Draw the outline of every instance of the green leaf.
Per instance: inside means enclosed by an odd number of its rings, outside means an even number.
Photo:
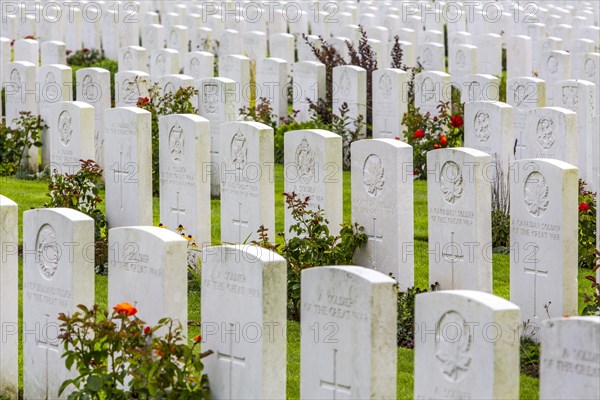
[[[101,378],[96,376],[89,376],[88,380],[87,381],[87,388],[91,391],[95,392],[99,392],[101,390],[103,382]]]

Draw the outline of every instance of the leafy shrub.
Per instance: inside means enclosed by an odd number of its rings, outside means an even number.
[[[94,66],[104,60],[105,58],[102,51],[98,49],[90,49],[86,48],[73,52],[67,49],[67,65],[75,65],[81,67],[90,67]]]
[[[283,243],[270,244],[267,230],[262,225],[258,230],[259,240],[252,243],[279,253],[287,260],[288,276],[288,318],[296,320],[300,319],[300,298],[301,270],[308,268],[332,265],[351,265],[355,250],[367,242],[367,237],[362,226],[343,223],[339,235],[335,236],[330,234],[327,220],[324,215],[325,211],[321,209],[313,210],[309,209],[310,198],[300,199],[297,194],[292,192],[291,194],[284,193],[286,203],[295,222],[290,228],[290,232],[298,236],[287,239],[282,233]]]
[[[578,263],[580,268],[592,268],[595,266],[596,234],[596,194],[586,190],[584,181],[580,180],[579,183],[579,222],[578,229],[579,233],[578,238]]]
[[[47,127],[39,116],[32,115],[31,112],[20,112],[20,116],[14,120],[15,128],[9,127],[3,118],[0,127],[0,176],[12,176],[21,169],[22,162],[24,157],[28,157],[27,153],[27,149],[33,146],[40,147],[42,144],[40,140],[41,134],[41,130]]]
[[[415,308],[415,299],[416,295],[427,292],[427,290],[414,287],[403,292],[399,291],[398,294],[398,305],[397,309],[398,314],[397,321],[397,344],[399,347],[410,348],[410,349],[414,348],[414,333],[415,324],[414,320]],[[436,283],[430,286],[430,291],[434,291],[439,289],[439,285]]]
[[[98,206],[102,199],[99,194],[98,184],[102,181],[102,170],[100,166],[92,160],[80,160],[81,168],[73,174],[67,173],[61,174],[56,171],[52,174],[48,185],[50,201],[44,203],[44,207],[62,207],[74,209],[83,213],[94,219],[95,225],[95,254],[96,272],[100,274],[106,274],[107,270],[106,266],[107,262],[108,249],[107,242],[107,222],[105,216]]]
[[[584,278],[592,282],[591,287],[591,294],[584,294],[584,302],[586,305],[582,311],[582,315],[600,315],[600,282],[597,278],[598,274],[598,270],[600,269],[600,264],[596,264],[592,271],[592,273]],[[598,256],[600,256],[600,251],[596,249],[596,263],[598,260]]]
[[[495,178],[492,183],[492,244],[494,251],[508,253],[508,249],[510,245],[510,207],[509,178],[505,174],[503,170],[502,163],[497,160]]]
[[[409,103],[408,108],[408,112],[404,115],[402,123],[405,128],[403,135],[403,139],[413,147],[413,152],[414,174],[419,178],[426,178],[427,174],[426,160],[427,152],[436,149],[448,147],[456,147],[461,145],[464,135],[464,126],[462,106],[459,105],[459,112],[452,115],[449,103],[445,102],[441,102],[438,106],[439,116],[431,116],[429,112],[422,114],[418,108]]]
[[[155,83],[149,90],[149,97],[139,98],[136,106],[151,112],[152,116],[152,180],[153,194],[158,197],[160,184],[159,175],[159,117],[174,114],[197,114],[198,110],[193,105],[193,98],[198,95],[198,90],[193,87],[180,88],[175,92],[162,93],[160,86]]]
[[[79,311],[70,316],[61,313],[58,318],[61,323],[59,337],[63,344],[65,350],[62,356],[68,369],[76,368],[78,375],[62,383],[59,395],[67,388],[74,387],[68,399],[127,399],[131,398],[198,399],[209,399],[208,378],[202,373],[203,367],[201,359],[213,352],[200,353],[198,345],[201,341],[201,336],[196,336],[190,347],[183,336],[181,326],[168,318],[162,319],[152,328],[135,316],[138,310],[127,303],[121,303],[114,307],[112,314],[96,305],[89,309],[83,305],[78,306]]]

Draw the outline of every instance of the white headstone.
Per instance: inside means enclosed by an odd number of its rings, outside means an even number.
[[[81,168],[80,160],[87,160],[94,159],[95,152],[94,141],[94,108],[89,104],[77,101],[55,103],[50,108],[50,118],[47,123],[49,127],[49,138],[50,156],[49,161],[51,173],[65,174],[66,173],[73,174]]]
[[[187,274],[187,240],[176,233],[169,230],[153,226],[126,226],[109,230],[109,249],[108,300],[109,307],[126,301],[138,309],[138,317],[152,327],[161,319],[168,317],[182,324],[184,335],[187,330]]]
[[[357,266],[327,266],[302,270],[301,303],[301,361],[300,397],[304,399],[344,398],[361,399],[395,399],[397,374],[396,335],[397,290],[393,279],[377,271]],[[322,333],[335,331],[335,339],[315,338],[315,326]]]
[[[402,123],[403,117],[408,109],[408,73],[399,69],[385,68],[374,71],[372,77],[372,90],[373,138],[388,138],[393,139],[397,137],[401,137],[404,130]]]
[[[478,150],[466,148],[447,148],[427,152],[428,191],[429,284],[438,282],[442,290],[459,289],[477,290],[492,293],[492,276],[491,205],[491,172],[487,171],[494,166],[489,155]]]
[[[463,81],[466,78],[477,73],[478,59],[478,47],[468,44],[461,44],[450,47],[448,59],[448,69],[449,73],[452,77],[452,79],[460,85]]]
[[[502,169],[504,176],[507,177],[509,164],[514,160],[514,114],[513,107],[505,103],[492,101],[482,101],[466,103],[464,109],[465,114],[464,123],[464,146],[478,150],[490,154],[491,158],[493,162],[498,162]],[[496,172],[487,170],[487,177],[491,178],[496,176]]]
[[[210,144],[210,149],[211,157],[210,162],[211,184],[211,196],[218,196],[220,192],[220,176],[219,169],[221,161],[219,154],[220,148],[220,127],[222,123],[233,121],[236,119],[237,113],[235,106],[236,86],[234,81],[230,79],[216,77],[218,78],[211,78],[201,79],[197,84],[199,100],[198,105],[199,115],[209,120],[211,133]]]
[[[283,399],[286,395],[286,347],[285,336],[287,300],[286,293],[287,267],[285,259],[279,255],[261,247],[237,245],[207,248],[203,253],[202,274],[202,318],[207,324],[203,332],[203,349],[211,350],[216,354],[203,360],[210,382],[211,394],[214,399]]]
[[[310,103],[316,103],[321,98],[325,99],[326,93],[326,68],[324,64],[316,61],[302,61],[294,64],[293,79],[293,109],[299,111],[296,118],[297,122],[303,122],[311,120]]]
[[[578,166],[580,178],[590,183],[595,177],[592,172],[593,164],[593,148],[592,139],[593,135],[599,133],[594,131],[593,122],[593,118],[597,113],[596,107],[597,88],[594,83],[583,80],[567,80],[556,83],[555,88],[555,104],[559,107],[568,109],[576,113],[577,123],[578,157]]]
[[[294,35],[285,33],[277,33],[270,36],[269,41],[270,57],[283,59],[288,63],[288,67],[291,72],[291,68],[295,62],[295,39]]]
[[[215,52],[217,50],[213,43],[213,32],[212,28],[200,26],[192,29],[191,46],[192,52],[197,51]]]
[[[333,67],[333,101],[332,105],[334,115],[341,116],[341,108],[345,102],[348,107],[347,115],[349,124],[348,128],[353,131],[356,130],[356,122],[362,116],[362,123],[358,132],[360,139],[366,137],[367,112],[367,71],[363,68],[351,65]]]
[[[115,107],[135,107],[140,97],[141,98],[149,96],[150,80],[150,75],[142,71],[123,71],[115,74]]]
[[[193,51],[185,55],[184,73],[189,76],[190,76],[195,80],[214,77],[214,54],[204,51]]]
[[[546,53],[541,66],[539,76],[547,82],[552,83],[564,80],[570,79],[571,69],[571,56],[568,52],[560,50],[553,50],[552,52]],[[547,105],[552,106],[558,105],[554,102],[556,97],[555,88],[552,84],[547,87]]]
[[[507,103],[513,107],[514,111],[514,128],[515,150],[515,159],[521,159],[526,157],[527,139],[526,126],[525,124],[528,111],[546,106],[546,82],[538,78],[518,77],[507,81],[506,96]]]
[[[267,34],[262,31],[253,31],[246,32],[246,33],[242,35],[242,47],[245,53],[249,58],[255,62],[259,59],[267,57]]]
[[[506,51],[507,55],[507,80],[518,77],[527,77],[532,76],[533,69],[532,62],[532,40],[530,37],[522,35],[515,36],[512,36],[507,39]]]
[[[18,340],[18,277],[19,273],[18,258],[18,205],[7,197],[0,195],[0,247],[2,255],[0,262],[0,325],[2,329],[2,341],[0,341],[0,379],[0,394],[11,399],[18,399],[18,380],[19,376],[18,365],[19,355]]]
[[[41,43],[40,49],[41,51],[41,65],[54,64],[60,64],[67,65],[66,56],[66,46],[64,42],[56,41],[46,41]]]
[[[236,83],[236,90],[235,103],[236,115],[239,115],[239,110],[243,107],[249,107],[251,89],[250,76],[251,73],[250,58],[240,55],[224,55],[219,57],[219,76],[231,79]]]
[[[24,61],[29,62],[33,64],[37,67],[39,64],[39,41],[32,39],[19,39],[14,42],[14,51],[13,53],[14,61]]]
[[[126,47],[121,47],[119,50],[119,60],[118,65],[119,71],[139,71],[148,72],[147,61],[148,58],[147,51],[144,47],[136,46],[128,46]]]
[[[106,191],[106,215],[110,227],[138,225],[152,225],[152,161],[151,138],[151,113],[136,107],[121,107],[106,110],[104,115],[105,137],[106,142],[105,153],[106,169],[105,173]]]
[[[24,399],[39,399],[58,398],[58,391],[63,381],[74,377],[74,372],[67,369],[61,356],[65,351],[58,338],[60,331],[58,317],[58,313],[73,314],[78,304],[83,304],[91,308],[94,302],[94,220],[88,216],[73,209],[62,208],[42,209],[27,210],[23,214],[23,378]]]
[[[207,167],[210,163],[210,124],[207,119],[193,114],[175,114],[159,118],[160,179],[160,221],[174,231],[180,224],[186,228],[186,232],[195,238],[197,244],[211,244],[210,176],[207,172]]]
[[[356,264],[377,270],[387,275],[391,274],[398,281],[401,291],[414,286],[413,183],[413,155],[411,146],[396,139],[375,139],[352,142],[352,215],[353,221],[363,226],[368,237],[368,243],[355,251],[353,261]]]
[[[474,75],[466,76],[460,80],[461,84],[461,102],[466,103],[474,101],[499,101],[501,89],[500,87],[501,83],[500,79],[491,75],[476,74]]]
[[[104,128],[103,119],[104,111],[111,107],[111,90],[110,71],[100,68],[83,68],[76,71],[76,97],[77,101],[88,103],[94,107],[94,155],[93,159],[104,169],[105,168],[104,157]]]
[[[473,44],[477,46],[477,73],[498,76],[502,76],[502,38],[499,34],[489,33],[488,34],[476,35],[473,36]]]
[[[598,354],[600,354],[600,317],[596,316],[581,317],[577,316],[553,319],[543,323],[541,335],[540,376],[540,399],[580,399],[591,400],[600,398],[600,379],[598,379]],[[568,376],[568,382],[564,381]]]
[[[485,399],[519,398],[519,337],[516,331],[521,321],[519,307],[504,299],[488,293],[468,290],[426,292],[416,296],[415,317],[415,335],[414,398],[419,399]]]
[[[42,66],[38,70],[37,77],[39,108],[39,113],[42,119],[48,124],[52,118],[51,108],[53,104],[63,101],[71,101],[73,96],[72,69],[67,66],[56,64]],[[41,150],[43,166],[47,166],[50,161],[50,146],[46,145],[52,142],[49,129],[43,129],[41,137],[42,145]]]
[[[171,74],[178,74],[180,71],[180,55],[178,51],[173,49],[159,49],[151,51],[150,74],[153,82],[157,82],[162,75]]]
[[[574,79],[586,80],[595,84],[596,88],[600,87],[600,53],[586,53],[581,55],[577,55],[573,57],[572,70],[573,68],[572,77]],[[595,109],[600,111],[600,96],[596,96],[596,102]]]
[[[424,71],[445,71],[445,62],[444,45],[439,43],[425,43],[417,46],[417,51],[418,55],[417,60],[422,66]]]
[[[19,117],[19,112],[30,112],[34,115],[38,115],[38,100],[36,88],[36,66],[31,63],[22,61],[17,61],[6,64],[4,82],[6,109],[5,116],[7,125],[14,128],[16,126],[13,122],[14,119]],[[34,161],[37,167],[37,155]],[[37,147],[34,151],[37,153]]]
[[[115,8],[100,10],[99,17],[102,21],[100,30],[101,34],[102,47],[105,57],[114,60],[118,60],[118,51],[121,46],[120,39],[121,39],[120,30],[123,24],[115,23],[115,21],[120,21],[119,16],[119,10],[114,10]]]
[[[525,139],[527,147],[525,153],[525,158],[551,158],[564,161],[574,165],[578,165],[578,149],[577,116],[575,112],[567,109],[556,107],[546,107],[528,111],[525,124],[527,137]]]
[[[310,197],[309,205],[311,209],[315,210],[319,207],[325,211],[325,215],[329,222],[328,226],[331,233],[336,235],[343,220],[343,202],[342,161],[342,137],[329,131],[315,129],[313,130],[301,130],[286,132],[284,136],[284,192],[290,194],[294,192],[302,199]],[[285,219],[285,235],[294,236],[289,231],[290,226],[296,223],[291,216],[291,211],[286,208]]]
[[[155,50],[163,49],[166,43],[165,38],[165,28],[163,25],[155,24],[151,24],[142,27],[141,32],[141,39],[143,47],[146,48],[148,53],[150,53]]]
[[[529,321],[531,328],[538,329],[542,320],[560,316],[577,314],[578,222],[578,179],[577,168],[562,161],[547,159],[525,159],[516,161],[511,168],[510,193],[511,226],[510,239],[510,300],[522,308],[522,321]]]
[[[445,72],[431,71],[425,71],[416,75],[415,80],[415,105],[423,115],[429,112],[433,116],[439,115],[438,106],[440,102],[451,102],[451,76]]]
[[[267,98],[277,119],[278,126],[281,119],[288,116],[288,64],[285,60],[278,58],[264,58],[257,61],[256,70],[256,98],[258,103],[261,98]]]
[[[257,229],[263,225],[274,238],[275,224],[274,181],[274,151],[273,128],[260,123],[243,121],[222,124],[220,128],[220,152],[221,160],[220,164],[221,184],[221,241],[227,243],[245,243],[258,239]]]
[[[183,25],[175,25],[171,26],[167,25],[167,33],[166,40],[168,48],[176,50],[182,56],[189,51],[188,27]]]

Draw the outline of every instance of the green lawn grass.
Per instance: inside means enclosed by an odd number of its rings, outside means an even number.
[[[416,181],[414,186],[415,242],[415,285],[422,288],[428,287],[427,220],[427,189],[425,181]],[[42,207],[47,198],[47,181],[27,181],[3,177],[0,181],[0,193],[14,200],[19,206],[19,242],[22,242],[22,212],[31,208]],[[297,322],[289,321],[287,329],[287,355],[288,359],[287,390],[288,398],[299,399],[300,353],[300,328]],[[413,388],[413,350],[398,348],[398,378],[397,393],[399,399],[412,398]],[[509,259],[507,255],[493,254],[494,294],[509,299]],[[276,219],[276,232],[283,231],[283,180],[283,169],[281,165],[275,167]],[[538,380],[521,374],[520,390],[522,399],[538,399]],[[188,315],[191,320],[200,320],[200,292],[196,289],[189,290]],[[214,243],[219,243],[220,227],[220,205],[218,200],[212,200],[212,238]],[[350,174],[344,171],[344,221],[351,221],[351,211]],[[107,306],[107,277],[97,275],[95,299],[98,304]],[[582,293],[590,293],[589,285],[584,277],[589,274],[589,270],[581,270],[579,274],[579,310],[583,309]],[[153,198],[154,225],[160,223],[158,198]],[[19,295],[19,319],[22,317],[22,299]],[[196,334],[198,328],[190,328],[190,337]],[[19,386],[22,388],[22,379]],[[22,267],[20,262],[20,272]]]

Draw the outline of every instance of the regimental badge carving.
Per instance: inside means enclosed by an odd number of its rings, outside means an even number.
[[[440,180],[440,189],[444,198],[448,203],[453,204],[462,196],[463,190],[463,180],[461,168],[458,164],[452,161],[448,161],[442,166]]]
[[[544,176],[539,171],[532,172],[526,179],[524,186],[524,198],[529,212],[534,216],[539,217],[547,210],[549,203],[549,187]]]
[[[378,88],[379,86],[379,91],[382,97],[386,99],[390,98],[391,97],[392,87],[392,80],[388,73],[384,73],[380,78]]]
[[[316,156],[314,152],[309,144],[307,139],[303,138],[301,142],[298,146],[296,150],[295,157],[296,163],[298,170],[298,175],[300,179],[304,182],[308,182],[313,180],[315,173]]]
[[[43,91],[44,95],[42,101],[51,103],[58,101],[60,96],[59,95],[60,89],[53,74],[50,71],[46,76]]]
[[[517,107],[520,107],[523,103],[526,98],[527,98],[527,94],[526,89],[524,85],[518,85],[515,90],[513,99]]]
[[[175,91],[175,87],[172,82],[167,82],[164,87],[164,93],[165,95],[170,93],[174,93]]]
[[[136,104],[140,96],[140,92],[136,78],[135,77],[130,79],[124,79],[122,87],[124,92],[124,97],[123,101],[127,104]]]
[[[48,224],[44,224],[38,232],[36,243],[36,262],[43,278],[50,281],[56,273],[61,253],[59,245],[56,240],[56,234],[54,228]]]
[[[172,46],[177,47],[177,46],[179,43],[179,34],[176,28],[173,28],[170,33],[170,42]]]
[[[211,114],[216,114],[218,110],[218,85],[215,83],[204,83],[202,89],[203,102],[205,105],[205,109],[206,113]]]
[[[156,56],[155,61],[155,66],[157,73],[158,77],[165,74],[166,64],[165,56],[160,53]]]
[[[84,100],[89,103],[96,103],[99,99],[99,89],[93,80],[92,75],[88,74],[89,75],[85,75],[82,81],[82,92]]]
[[[468,374],[472,358],[470,354],[471,346],[473,338],[464,318],[457,311],[448,311],[441,317],[436,325],[435,356],[437,359],[440,370],[444,377],[451,382],[457,382],[461,380]]]
[[[184,157],[184,132],[182,127],[177,123],[170,130],[168,139],[170,155],[174,162],[181,162]]]
[[[198,58],[197,57],[193,57],[190,61],[190,76],[191,76],[196,79],[199,79],[200,69],[200,62]]]
[[[547,59],[547,67],[548,71],[552,74],[555,74],[558,70],[558,61],[556,57],[552,55]]]
[[[595,78],[596,74],[596,63],[594,59],[590,58],[588,58],[585,62],[584,67],[584,71],[586,76],[590,78]]]
[[[562,106],[573,111],[577,111],[578,103],[578,90],[576,86],[562,86]]]
[[[369,195],[376,197],[383,191],[385,180],[383,163],[380,157],[374,154],[370,154],[365,160],[363,168],[363,181],[365,189]]]
[[[430,47],[428,46],[423,50],[423,54],[422,59],[423,57],[422,64],[423,66],[428,69],[432,67],[433,63],[433,53]]]
[[[58,122],[58,130],[60,134],[60,139],[61,143],[65,146],[69,145],[71,141],[73,131],[72,124],[72,118],[70,114],[65,110],[59,115]]]
[[[231,142],[230,149],[230,153],[232,162],[237,169],[243,169],[246,163],[247,159],[247,140],[245,136],[239,130],[233,137]]]
[[[347,98],[350,94],[352,85],[348,72],[344,69],[340,78],[340,92],[343,96]]]
[[[537,136],[539,145],[544,149],[547,150],[551,148],[555,142],[554,129],[554,122],[550,119],[546,118],[542,118],[538,121],[537,128]]]
[[[17,85],[20,85],[21,81],[20,73],[19,72],[16,68],[12,70],[10,74],[10,82]]]
[[[133,57],[130,51],[126,51],[123,56],[123,69],[121,70],[129,70],[133,69]]]
[[[489,138],[491,133],[490,130],[490,117],[488,113],[483,112],[479,112],[475,115],[474,122],[474,134],[477,139],[481,142],[486,142]]]
[[[423,102],[427,103],[436,101],[435,100],[435,85],[432,79],[428,77],[427,76],[424,80],[423,79],[421,91],[422,89],[422,96]]]
[[[465,68],[466,64],[466,57],[465,52],[461,49],[457,51],[456,56],[456,63],[458,68],[463,69]]]

